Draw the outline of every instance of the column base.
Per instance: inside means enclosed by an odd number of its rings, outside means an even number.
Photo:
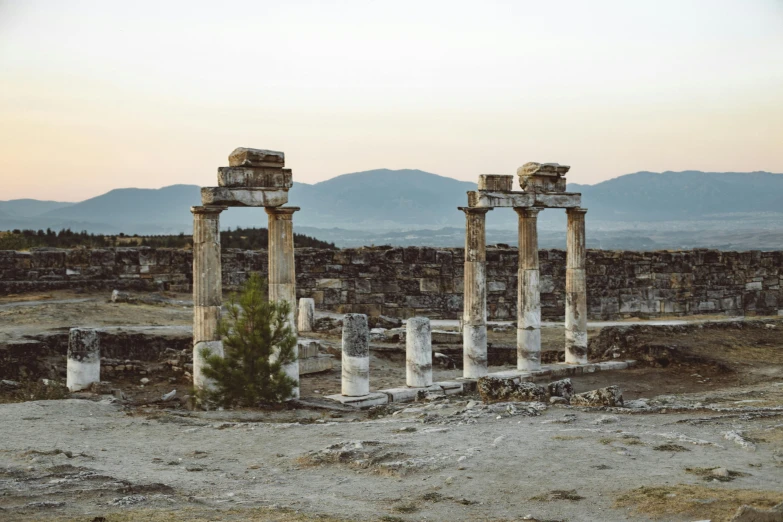
[[[517,329],[517,367],[519,370],[534,371],[541,369],[541,333],[540,329]]]
[[[465,324],[463,327],[463,377],[468,378],[477,378],[486,376],[488,372],[487,345],[487,329],[486,325],[471,325]]]
[[[210,390],[214,389],[214,381],[205,377],[202,373],[202,369],[205,364],[204,358],[201,353],[203,349],[207,350],[213,355],[224,356],[223,341],[202,341],[195,344],[193,350],[193,380],[195,389]]]

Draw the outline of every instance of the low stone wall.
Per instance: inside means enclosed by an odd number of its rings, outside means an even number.
[[[587,255],[588,308],[591,319],[616,319],[621,317],[708,314],[747,315],[776,315],[783,312],[783,252],[724,252],[708,250],[669,252],[589,251]],[[314,298],[318,309],[398,316],[426,315],[432,318],[458,318],[462,308],[464,250],[421,247],[379,247],[337,250],[303,249],[296,250],[297,296]],[[69,288],[150,290],[163,289],[188,291],[192,275],[192,260],[190,251],[146,248],[118,248],[114,249],[36,250],[29,252],[0,251],[0,291],[4,294]],[[491,319],[516,319],[517,252],[516,248],[487,248],[488,311]],[[565,251],[541,250],[540,259],[542,315],[547,319],[558,319],[564,316]],[[223,279],[225,289],[237,288],[252,271],[267,272],[267,252],[228,250],[223,255]]]

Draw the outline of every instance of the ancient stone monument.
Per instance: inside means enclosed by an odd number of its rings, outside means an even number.
[[[464,284],[463,333],[464,378],[477,378],[487,375],[487,314],[485,216],[487,212],[497,207],[512,207],[518,214],[519,253],[517,306],[517,357],[519,370],[534,371],[540,369],[541,338],[540,333],[541,314],[539,280],[537,217],[540,210],[546,208],[565,208],[568,216],[566,298],[566,364],[587,364],[586,286],[585,269],[585,209],[580,208],[582,194],[565,192],[566,184],[565,175],[571,167],[550,163],[527,163],[517,170],[521,191],[512,191],[513,175],[479,175],[478,190],[468,192],[468,207],[459,207],[466,215],[466,232]]]
[[[222,301],[221,255],[219,225],[220,213],[230,207],[264,207],[268,215],[269,287],[269,299],[275,301],[286,300],[290,306],[289,324],[296,333],[296,302],[294,250],[292,216],[300,208],[283,206],[288,202],[288,192],[292,185],[292,170],[284,168],[284,152],[237,147],[229,156],[229,167],[218,167],[218,186],[201,188],[202,205],[190,208],[194,216],[193,249],[194,346],[193,371],[195,387],[209,386],[201,376],[202,359],[199,354],[203,347],[222,356],[223,348],[217,329]],[[299,382],[299,360],[286,367],[286,374]],[[293,393],[298,397],[299,392],[297,387]]]

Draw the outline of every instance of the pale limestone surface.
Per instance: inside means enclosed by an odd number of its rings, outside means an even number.
[[[243,147],[239,147],[232,152],[229,156],[229,166],[234,167],[242,166],[251,167],[284,167],[285,161],[285,156],[283,152],[260,149],[247,148]]]
[[[243,188],[221,187],[202,187],[201,191],[202,205],[220,205],[234,207],[278,207],[284,205],[288,202],[288,189],[266,188]]]
[[[406,384],[410,387],[426,387],[432,385],[432,344],[430,320],[425,317],[414,317],[407,320],[406,325]]]

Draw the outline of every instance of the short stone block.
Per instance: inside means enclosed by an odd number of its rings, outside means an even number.
[[[342,404],[342,405],[360,409],[367,408],[378,405],[383,405],[389,403],[389,398],[387,394],[379,392],[374,392],[367,395],[354,397],[339,395],[341,394],[326,396],[325,398],[333,400]]]
[[[433,387],[439,387],[447,395],[461,394],[465,391],[465,387],[463,382],[455,381],[441,381],[433,384]]]
[[[442,392],[442,387],[435,385],[427,387],[405,387],[380,390],[381,393],[385,393],[389,398],[389,402],[410,402],[415,401],[420,391],[421,392]]]
[[[299,375],[317,373],[332,370],[334,360],[333,356],[324,354],[325,355],[319,355],[303,359],[299,359]]]

